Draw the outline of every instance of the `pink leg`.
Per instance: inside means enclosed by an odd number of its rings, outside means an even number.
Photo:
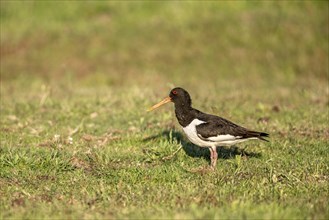
[[[215,147],[211,147],[209,148],[210,152],[211,156],[210,154],[211,163],[211,167],[214,169],[215,169],[217,161],[218,156],[216,148],[216,145]]]
[[[212,147],[213,153],[213,166],[215,169],[217,162],[218,156],[217,151],[217,147],[215,146],[216,147]]]
[[[210,160],[211,160],[210,164],[212,167],[213,161],[213,151],[211,147],[209,147],[210,155]]]

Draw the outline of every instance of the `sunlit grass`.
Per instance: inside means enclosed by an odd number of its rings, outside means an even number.
[[[17,2],[1,1],[1,51],[0,214],[1,218],[71,218],[75,219],[134,218],[173,218],[177,219],[198,218],[240,218],[282,219],[301,218],[323,219],[329,216],[328,203],[329,159],[328,154],[329,134],[328,95],[328,2],[278,3],[271,2],[257,3],[244,2],[232,3],[161,2],[107,3],[103,2],[80,4],[72,2]],[[248,142],[233,148],[221,148],[216,172],[194,174],[193,169],[209,165],[209,151],[192,146],[185,138],[169,104],[149,114],[145,110],[166,96],[173,86],[182,86],[190,92],[194,107],[229,119],[246,127],[270,133],[270,142]],[[182,146],[182,150],[172,157],[167,157]]]

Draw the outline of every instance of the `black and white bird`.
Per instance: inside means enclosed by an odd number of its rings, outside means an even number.
[[[211,168],[215,168],[217,160],[217,146],[229,146],[249,140],[257,139],[267,141],[264,137],[269,137],[267,133],[249,130],[230,121],[221,117],[204,113],[192,107],[192,102],[189,93],[182,88],[177,87],[171,90],[169,96],[157,104],[151,107],[148,111],[151,111],[169,102],[173,102],[175,106],[175,113],[178,120],[188,138],[192,143],[201,147],[206,147],[210,149]]]

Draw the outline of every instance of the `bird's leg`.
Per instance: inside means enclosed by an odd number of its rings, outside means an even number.
[[[215,169],[217,161],[218,156],[216,146],[214,146],[210,148],[211,156],[211,166],[214,170]]]
[[[217,154],[216,150],[216,146],[212,147],[208,147],[210,152],[210,158],[211,162],[210,163],[210,168],[209,166],[195,169],[193,170],[188,170],[189,172],[196,173],[205,173],[214,171],[215,169],[216,164],[218,155]]]
[[[213,152],[212,147],[209,147],[210,155],[210,164],[212,167],[213,161]]]

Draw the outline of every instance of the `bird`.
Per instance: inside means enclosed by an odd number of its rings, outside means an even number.
[[[218,158],[217,147],[222,146],[231,146],[245,141],[259,139],[257,140],[268,141],[265,137],[269,137],[268,133],[250,130],[234,123],[222,117],[202,112],[192,107],[192,101],[188,92],[184,89],[180,87],[176,87],[171,90],[168,97],[167,97],[147,110],[152,111],[169,102],[173,102],[175,107],[175,114],[179,124],[182,126],[184,132],[189,140],[194,144],[200,147],[210,148],[210,167],[213,171],[216,167],[217,160]]]

